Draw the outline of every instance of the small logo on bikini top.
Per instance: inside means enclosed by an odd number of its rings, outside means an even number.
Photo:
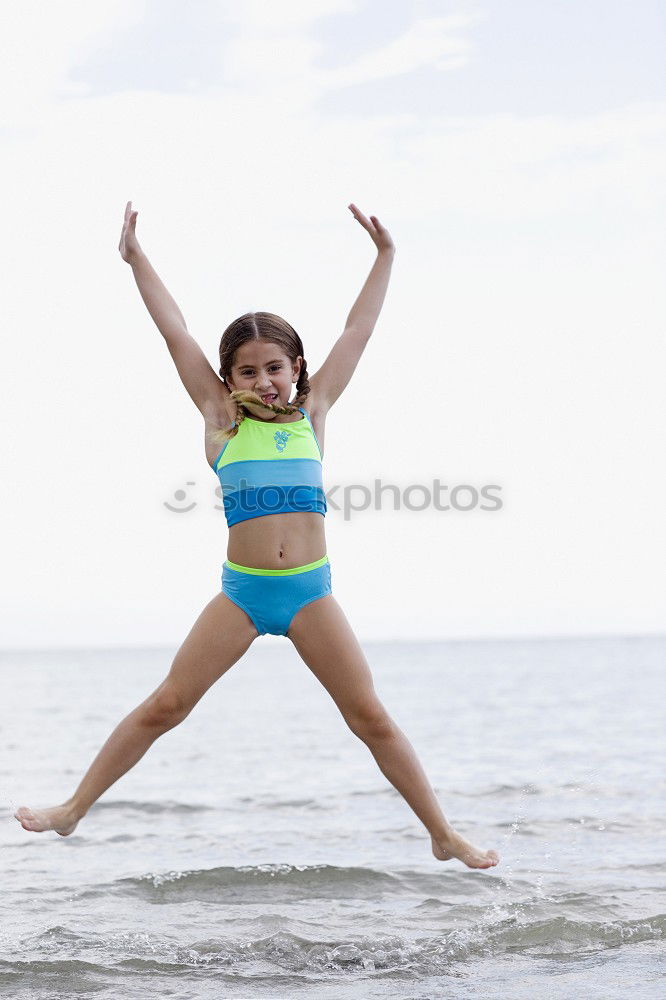
[[[284,431],[279,431],[274,434],[274,437],[278,451],[283,452],[285,448],[289,438],[292,434],[292,432]]]

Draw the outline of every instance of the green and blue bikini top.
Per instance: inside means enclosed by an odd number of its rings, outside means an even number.
[[[322,456],[317,438],[308,415],[302,407],[297,408],[303,415],[299,421],[279,424],[246,417],[240,422],[236,435],[225,444],[212,466],[221,483],[225,515],[229,527],[245,520],[277,513],[306,511],[326,514],[327,504],[322,482]]]

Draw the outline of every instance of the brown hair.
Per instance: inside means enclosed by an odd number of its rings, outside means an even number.
[[[237,415],[233,427],[214,432],[210,437],[221,445],[236,435],[240,424],[248,412],[244,404],[250,402],[268,412],[292,415],[311,393],[303,345],[300,336],[289,323],[278,315],[268,312],[251,312],[243,315],[232,322],[223,333],[219,348],[220,366],[219,373],[224,383],[231,373],[236,352],[244,343],[254,340],[261,340],[273,343],[280,347],[293,364],[300,355],[302,361],[293,402],[284,407],[278,405],[264,404],[260,397],[252,391],[240,390],[230,392],[230,397],[237,405]]]

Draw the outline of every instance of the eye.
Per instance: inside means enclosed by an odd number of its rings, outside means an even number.
[[[253,370],[251,369],[241,371],[241,375],[245,377],[253,374]],[[272,370],[280,370],[282,367],[281,363],[276,365],[270,366]]]

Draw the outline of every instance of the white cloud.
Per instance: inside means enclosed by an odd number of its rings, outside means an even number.
[[[245,84],[252,90],[266,86],[272,94],[286,84],[297,82],[303,96],[311,103],[324,92],[414,72],[427,67],[442,71],[458,68],[467,63],[472,47],[464,33],[483,17],[474,13],[418,19],[403,33],[386,44],[371,48],[360,56],[334,69],[316,68],[313,62],[321,47],[307,30],[312,11],[305,17],[301,7],[299,18],[272,17],[269,11],[282,15],[282,6],[260,5],[263,18],[251,17],[243,4],[232,17],[242,28],[241,32],[230,39],[225,51],[225,75],[234,85]]]
[[[392,76],[403,75],[428,67],[440,70],[459,68],[465,65],[472,49],[471,43],[462,33],[483,18],[475,13],[445,17],[424,18],[417,21],[404,33],[385,45],[366,53],[348,65],[331,70],[319,71],[315,74],[317,83],[326,89],[359,84]]]
[[[220,6],[229,21],[246,27],[262,30],[276,29],[281,32],[290,27],[308,25],[320,17],[338,13],[352,12],[358,8],[358,0],[290,0],[250,0],[223,0]]]
[[[440,117],[423,118],[416,134],[403,137],[400,144],[402,168],[411,180],[401,196],[420,214],[434,210],[463,214],[479,223],[554,218],[564,211],[587,216],[605,210],[618,213],[618,218],[633,210],[649,220],[655,215],[655,204],[666,164],[666,104],[652,103],[575,116],[502,114],[463,119]],[[437,172],[440,183],[432,184]]]
[[[45,113],[52,99],[62,86],[74,58],[96,37],[115,28],[138,22],[144,15],[146,0],[58,0],[48,3],[37,0],[21,0],[20,4],[3,4],[3,29],[0,38],[0,124],[6,127],[23,128]]]

